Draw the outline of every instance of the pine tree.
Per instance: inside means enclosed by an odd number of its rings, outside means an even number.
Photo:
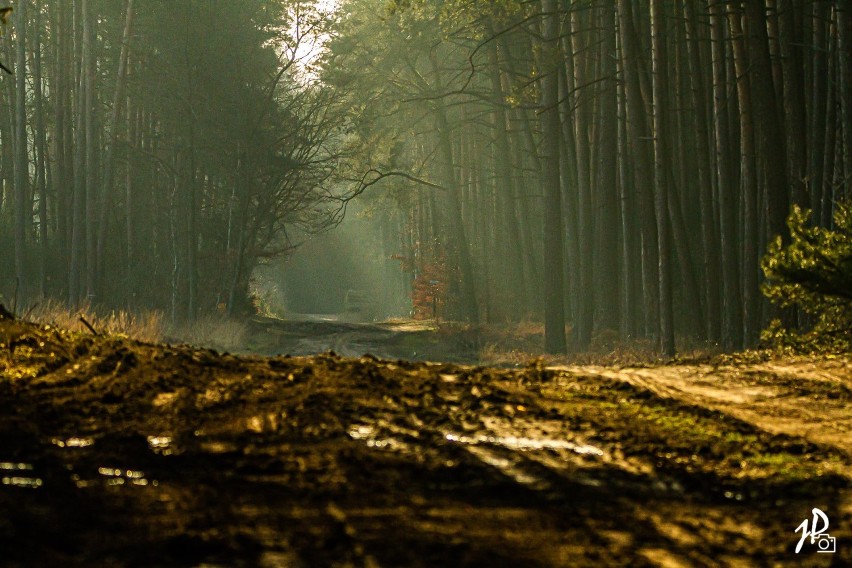
[[[764,294],[781,307],[797,306],[812,317],[813,325],[802,333],[792,333],[781,326],[780,322],[774,321],[764,334],[764,340],[811,350],[849,350],[852,346],[852,256],[852,201],[847,199],[837,204],[834,229],[810,226],[809,221],[812,212],[795,206],[787,221],[791,237],[790,244],[784,245],[780,236],[771,243],[768,254],[763,259],[762,266],[768,280],[763,287]]]

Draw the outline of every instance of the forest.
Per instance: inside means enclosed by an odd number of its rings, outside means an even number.
[[[190,321],[217,308],[240,317],[252,312],[253,274],[258,265],[283,262],[299,244],[338,224],[355,198],[383,235],[370,254],[388,260],[406,280],[413,314],[474,323],[543,320],[547,352],[584,351],[597,333],[617,333],[621,339],[650,338],[663,353],[674,353],[676,337],[698,338],[731,349],[755,345],[769,321],[778,318],[795,327],[808,318],[771,305],[762,293],[761,259],[777,236],[790,241],[785,220],[794,205],[812,211],[811,225],[831,229],[852,175],[852,68],[849,6],[841,0],[768,0],[764,2],[502,1],[498,2],[353,0],[334,3],[258,0],[226,1],[40,0],[15,3],[3,39],[3,63],[15,74],[4,76],[0,98],[0,289],[6,304],[31,305],[44,298],[134,311],[160,310],[173,320]]]
[[[852,1],[833,0],[0,0],[0,512],[0,566],[463,567],[852,566]]]

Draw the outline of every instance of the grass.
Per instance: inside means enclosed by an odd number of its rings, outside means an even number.
[[[41,324],[47,324],[78,333],[91,333],[80,317],[87,321],[99,334],[125,337],[139,341],[153,343],[163,342],[182,343],[228,351],[238,351],[246,346],[246,326],[242,323],[217,314],[199,317],[194,323],[169,324],[161,311],[149,310],[136,313],[125,310],[105,309],[86,304],[77,309],[70,310],[65,303],[51,299],[38,303],[23,315],[24,319]]]
[[[588,350],[572,351],[571,340],[572,334],[570,326],[565,326],[569,345],[569,353],[565,355],[551,355],[544,351],[544,325],[528,318],[520,322],[501,325],[484,325],[480,330],[480,362],[486,365],[509,366],[522,366],[536,360],[546,365],[594,365],[637,366],[670,363],[670,359],[661,355],[651,339],[637,339],[621,340],[617,331],[606,329],[595,332]],[[679,359],[695,360],[717,355],[721,352],[719,345],[698,341],[682,336],[678,341]]]
[[[703,452],[701,463],[711,471],[717,470],[722,463],[736,479],[759,479],[771,478],[788,481],[803,480],[828,473],[843,474],[847,464],[836,455],[818,455],[817,448],[802,448],[797,441],[778,439],[763,431],[743,431],[739,425],[693,413],[690,409],[674,407],[649,401],[621,400],[617,405],[617,411],[629,418],[625,430],[640,431],[651,440],[657,439],[660,452],[680,458],[690,458],[697,450]]]
[[[191,345],[205,347],[222,351],[239,351],[245,349],[247,345],[247,326],[243,323],[218,314],[202,316],[190,323],[185,323],[171,327],[168,331],[168,341],[173,342],[186,343]]]
[[[71,310],[63,303],[56,300],[48,299],[37,304],[24,315],[24,319],[42,324],[46,324],[76,332],[90,333],[80,317],[85,319],[97,332],[106,335],[118,335],[145,342],[157,342],[163,339],[166,328],[162,312],[156,311],[147,311],[137,314],[123,310],[102,310],[86,304],[77,309]]]
[[[771,480],[775,485],[813,480],[828,475],[848,477],[848,460],[836,452],[793,438],[779,436],[729,417],[654,396],[616,389],[590,382],[562,381],[541,384],[538,391],[548,401],[552,403],[563,419],[590,429],[590,440],[601,432],[609,432],[608,439],[615,435],[626,453],[642,459],[652,459],[656,467],[687,475],[698,473],[708,474],[726,483]]]

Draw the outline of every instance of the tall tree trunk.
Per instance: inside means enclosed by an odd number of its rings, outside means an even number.
[[[35,122],[36,164],[36,185],[39,197],[39,243],[40,247],[39,272],[39,296],[43,298],[47,296],[48,262],[49,249],[48,242],[48,218],[47,175],[46,169],[47,155],[47,141],[44,116],[44,101],[42,67],[42,35],[43,21],[41,0],[36,0],[36,34],[33,47]]]
[[[434,109],[441,162],[442,182],[447,191],[450,220],[449,218],[450,229],[454,236],[452,244],[459,268],[461,280],[461,305],[463,317],[473,324],[479,324],[479,316],[471,256],[462,215],[459,182],[455,171],[450,127],[443,101],[438,101]],[[442,92],[443,88],[439,66],[433,51],[430,56],[437,91]]]
[[[494,145],[492,149],[497,197],[498,219],[503,226],[497,235],[502,250],[506,252],[504,265],[509,290],[507,299],[512,318],[516,320],[522,316],[524,292],[526,287],[523,276],[523,264],[519,231],[515,211],[514,187],[511,169],[511,153],[509,145],[507,116],[501,78],[497,42],[489,42],[489,71],[493,100],[492,120]],[[494,28],[489,23],[491,35]]]
[[[597,94],[601,107],[598,117],[600,130],[596,180],[599,218],[597,225],[599,238],[597,275],[595,286],[600,328],[613,330],[619,326],[619,250],[618,234],[619,218],[618,209],[619,193],[617,181],[618,167],[618,151],[617,147],[618,121],[617,83],[615,62],[617,55],[615,41],[616,26],[615,21],[615,3],[611,0],[600,8],[601,29],[600,66],[601,91]]]
[[[29,175],[26,105],[27,56],[26,52],[27,2],[21,2],[16,7],[17,12],[16,25],[16,67],[15,128],[15,193],[14,216],[14,239],[17,306],[21,305],[26,301],[28,292],[28,283],[26,271],[26,237],[31,215],[27,214]]]
[[[725,27],[726,19],[725,6],[711,0],[707,0],[710,2],[713,82],[713,111],[715,130],[715,159],[717,192],[719,203],[719,218],[722,270],[722,284],[724,304],[723,311],[723,344],[729,349],[742,347],[742,292],[740,277],[740,259],[737,227],[739,218],[730,156],[732,144],[727,117],[732,100],[728,98],[727,85],[727,67]]]
[[[675,355],[675,342],[671,277],[670,242],[670,221],[668,213],[668,194],[667,177],[668,161],[666,117],[667,75],[667,61],[664,12],[661,0],[652,0],[651,9],[653,83],[654,131],[654,199],[657,218],[659,266],[660,324],[659,347],[662,352],[669,356]]]
[[[66,266],[70,267],[70,261],[72,253],[73,230],[75,213],[74,204],[75,175],[74,130],[75,125],[74,112],[76,108],[75,91],[78,85],[76,72],[74,15],[75,9],[73,4],[63,3],[63,18],[64,42],[60,56],[64,86],[63,103],[65,107],[64,118],[63,152],[64,158],[65,170],[62,177],[64,201],[66,205],[65,216],[66,224],[64,236],[64,258]],[[67,270],[68,275],[66,282],[66,293],[70,288],[71,271]]]
[[[618,88],[618,147],[619,181],[622,234],[622,255],[621,326],[621,339],[626,340],[639,332],[640,312],[637,308],[641,294],[641,238],[636,221],[637,202],[636,197],[636,189],[633,183],[634,176],[630,164],[630,156],[627,138],[627,121],[626,98],[624,90],[624,59],[619,52],[617,59],[619,75]]]
[[[139,175],[138,169],[138,163],[135,150],[141,148],[142,112],[133,104],[133,99],[128,95],[126,103],[126,130],[128,134],[129,152],[125,175],[125,229],[126,249],[125,253],[126,269],[129,285],[131,272],[134,264],[136,244],[136,235],[135,218],[137,214],[137,200],[135,194],[135,177]],[[127,285],[125,291],[130,292],[131,286]]]
[[[576,102],[575,110],[568,115],[573,117],[573,121],[566,123],[574,127],[569,130],[574,136],[573,149],[575,157],[577,186],[576,210],[577,234],[579,252],[578,273],[573,276],[579,280],[579,296],[576,300],[577,308],[573,325],[573,338],[574,348],[581,351],[588,349],[593,331],[596,299],[594,267],[595,231],[595,213],[592,203],[592,146],[589,136],[589,127],[592,122],[592,97],[583,96],[585,91],[579,91],[582,95]],[[564,55],[566,59],[573,59],[573,80],[574,90],[592,80],[591,65],[589,64],[586,46],[583,42],[587,25],[582,20],[582,12],[570,10],[571,43],[565,42],[565,46],[571,45],[571,52]]]
[[[760,299],[758,287],[759,256],[758,249],[760,241],[758,207],[759,200],[757,179],[755,138],[753,116],[752,94],[749,80],[750,76],[740,12],[729,6],[728,16],[736,70],[740,114],[741,174],[741,182],[743,199],[742,266],[743,308],[743,338],[746,345],[752,345],[756,340],[760,322]]]
[[[581,274],[582,270],[580,246],[579,173],[574,114],[577,101],[573,49],[570,38],[563,34],[561,39],[565,64],[559,67],[559,100],[561,129],[560,174],[562,190],[562,202],[566,259],[565,282],[567,304],[565,308],[575,331],[581,318],[581,306],[589,299],[581,287]],[[576,332],[573,339],[576,348],[585,349]],[[570,4],[564,0],[561,5],[566,14],[570,12]]]
[[[2,190],[1,196],[3,209],[3,221],[13,227],[14,223],[15,182],[14,167],[15,154],[14,149],[14,123],[12,119],[13,109],[9,95],[14,86],[9,87],[13,81],[6,81],[7,85],[5,88],[0,87],[0,100],[5,111],[0,114],[0,163],[0,186]]]
[[[794,0],[780,0],[779,5],[780,46],[782,55],[782,70],[784,85],[783,105],[787,136],[787,160],[789,167],[788,175],[791,187],[791,202],[807,208],[810,204],[807,192],[806,182],[808,174],[806,170],[806,145],[804,86],[803,80],[804,72],[801,26],[801,17],[800,8]]]
[[[838,78],[841,115],[840,117],[843,136],[843,179],[847,188],[852,186],[852,7],[848,0],[837,0],[836,10],[838,45],[838,61],[839,71]]]
[[[650,189],[653,185],[653,171],[650,162],[650,149],[647,142],[649,135],[645,121],[646,111],[642,93],[638,59],[640,55],[636,40],[632,32],[633,22],[632,4],[630,0],[618,0],[619,31],[624,73],[623,81],[626,101],[628,135],[630,152],[633,157],[634,185],[638,190],[637,197],[639,205],[642,246],[643,299],[645,319],[645,333],[659,339],[660,321],[658,247],[658,232],[653,193]]]
[[[829,97],[828,72],[828,22],[830,6],[828,0],[816,0],[811,3],[812,26],[811,49],[812,55],[811,62],[812,78],[810,96],[811,113],[809,117],[808,162],[810,205],[814,212],[816,221],[820,218],[823,187],[828,180],[824,177],[823,169],[825,154],[827,102]]]
[[[77,108],[74,147],[73,188],[73,210],[69,280],[69,304],[73,306],[78,305],[84,293],[83,277],[86,261],[85,228],[86,186],[85,182],[86,162],[86,137],[85,133],[87,122],[85,118],[88,113],[86,95],[85,97],[86,83],[84,77],[82,60],[84,55],[82,36],[82,8],[87,0],[75,0],[73,14],[75,47],[74,51],[75,85],[76,89],[75,102]]]
[[[107,211],[111,209],[113,192],[115,165],[116,159],[115,155],[120,123],[123,116],[122,107],[125,100],[125,92],[128,69],[128,61],[134,13],[134,0],[125,0],[125,22],[118,68],[116,75],[116,81],[109,123],[110,131],[104,165],[104,175],[101,189],[98,216],[97,251],[97,264],[100,268],[100,278],[107,278],[104,251],[107,236],[108,222]]]
[[[704,291],[706,322],[705,332],[710,340],[717,341],[721,338],[721,322],[722,316],[720,290],[720,274],[721,270],[718,239],[714,209],[714,190],[712,176],[710,141],[704,73],[705,66],[702,62],[694,5],[692,0],[684,1],[690,83],[697,144],[697,173],[701,220],[701,230],[703,254]]]
[[[57,217],[57,256],[67,263],[69,255],[69,212],[71,208],[68,197],[72,194],[68,189],[70,178],[68,173],[67,150],[71,145],[66,142],[67,130],[66,123],[69,119],[69,105],[70,93],[68,81],[68,60],[69,30],[67,12],[68,2],[53,3],[53,19],[51,26],[54,31],[54,49],[53,66],[54,72],[52,77],[51,90],[54,94],[54,122],[55,172],[53,176]],[[63,287],[67,291],[68,281],[61,282]],[[67,275],[67,271],[63,270],[60,274]]]
[[[95,128],[95,86],[96,58],[94,48],[94,30],[96,19],[93,7],[93,0],[82,0],[83,46],[82,63],[84,67],[82,75],[85,86],[84,93],[85,121],[85,170],[76,174],[85,177],[85,254],[86,258],[85,281],[86,296],[89,301],[97,301],[96,291],[98,269],[96,251],[97,186],[96,149],[98,134]]]
[[[787,156],[785,146],[785,135],[772,74],[772,65],[770,55],[765,2],[752,0],[744,3],[748,24],[749,75],[752,93],[761,104],[753,105],[754,117],[757,128],[760,153],[766,184],[765,200],[769,232],[772,236],[786,233],[785,221],[789,210],[790,199],[787,174]]]
[[[831,81],[828,86],[827,110],[825,118],[823,150],[823,157],[821,169],[823,182],[820,193],[818,210],[820,214],[819,226],[830,227],[832,223],[833,207],[833,198],[835,191],[835,179],[837,147],[842,142],[842,138],[838,141],[838,125],[839,115],[843,112],[838,109],[839,89],[835,81]],[[832,55],[828,63],[828,72],[830,77],[837,77],[838,71],[838,58],[834,52],[836,47],[835,33],[831,33],[828,52]]]
[[[436,113],[439,147],[442,160],[442,177],[443,185],[448,188],[447,197],[450,230],[453,236],[451,245],[460,273],[461,313],[466,320],[474,324],[479,322],[478,306],[476,297],[473,270],[469,244],[462,214],[459,182],[455,173],[449,123],[442,105]]]
[[[545,348],[548,353],[565,353],[567,349],[565,334],[563,268],[564,260],[561,193],[559,156],[560,122],[558,105],[559,21],[556,0],[541,0],[544,26],[543,58],[545,73],[542,80],[541,113],[543,139],[542,148],[543,180],[545,201],[544,250],[545,289],[544,294]]]

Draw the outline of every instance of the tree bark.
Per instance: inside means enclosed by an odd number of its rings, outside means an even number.
[[[125,23],[114,92],[110,117],[110,132],[104,164],[104,175],[100,195],[98,219],[97,250],[97,263],[101,270],[100,278],[106,278],[105,263],[105,246],[108,229],[108,219],[107,212],[111,209],[113,201],[114,177],[119,128],[123,114],[122,110],[125,99],[125,93],[128,70],[128,62],[134,14],[134,0],[125,0]]]
[[[598,95],[601,107],[599,114],[599,143],[596,180],[599,212],[598,232],[599,238],[597,276],[595,284],[599,324],[602,329],[616,330],[620,319],[619,292],[620,271],[619,266],[619,193],[617,180],[618,168],[618,124],[617,80],[615,63],[617,56],[615,41],[616,27],[615,2],[611,0],[600,8],[601,30],[600,77],[603,82]]]
[[[733,182],[733,168],[730,160],[732,143],[727,118],[729,105],[736,102],[728,98],[726,43],[725,32],[726,15],[724,6],[716,2],[710,0],[713,83],[713,104],[715,153],[714,158],[716,173],[716,190],[719,202],[719,216],[723,301],[723,326],[722,341],[728,350],[742,347],[742,301],[740,281],[740,260],[737,225],[739,217]]]
[[[577,306],[572,332],[574,348],[583,352],[590,347],[594,324],[596,297],[594,268],[595,232],[595,213],[592,203],[592,146],[589,136],[589,127],[592,122],[592,97],[583,96],[588,89],[578,90],[578,87],[592,81],[586,46],[583,41],[586,27],[579,11],[570,11],[571,43],[565,42],[566,46],[571,44],[572,52],[564,54],[566,59],[573,58],[574,89],[582,94],[579,98],[575,97],[574,111],[567,116],[573,116],[573,121],[565,123],[571,127],[569,131],[574,138],[573,145],[576,167],[576,214],[579,257],[574,278],[578,280],[579,295],[576,300]]]
[[[828,86],[826,115],[825,117],[823,149],[823,158],[821,168],[823,181],[820,190],[818,209],[819,213],[819,219],[818,224],[823,227],[830,227],[832,223],[833,210],[834,206],[836,159],[838,153],[837,147],[842,138],[838,141],[838,117],[841,112],[838,108],[839,89],[833,80]],[[836,46],[835,34],[831,33],[828,52],[835,55],[830,58],[828,64],[828,73],[830,77],[837,77],[838,72],[837,57],[834,53]]]
[[[633,173],[630,163],[631,158],[628,146],[626,97],[624,89],[624,57],[620,54],[621,48],[620,43],[617,57],[619,78],[618,85],[618,154],[622,244],[621,259],[622,269],[621,308],[621,323],[620,332],[622,341],[638,335],[640,327],[640,311],[636,308],[642,295],[641,286],[641,238],[636,221],[637,204]]]
[[[640,217],[639,223],[642,241],[642,262],[643,298],[646,334],[659,339],[660,321],[658,248],[658,232],[652,187],[654,178],[651,164],[650,149],[647,143],[649,138],[647,126],[645,122],[646,110],[643,100],[638,62],[639,50],[632,29],[633,14],[631,0],[618,0],[619,36],[622,53],[624,76],[623,80],[626,102],[629,148],[633,159],[634,185],[637,189]]]
[[[75,0],[73,14],[75,47],[74,51],[75,85],[76,89],[75,102],[77,109],[74,148],[73,187],[73,209],[69,279],[69,305],[76,306],[81,301],[84,291],[83,275],[86,262],[85,233],[86,189],[85,177],[86,167],[86,122],[85,118],[88,113],[87,100],[85,96],[86,84],[84,77],[82,60],[84,54],[82,36],[82,7],[86,0]]]
[[[704,73],[705,65],[702,61],[697,28],[697,18],[692,0],[684,1],[691,98],[694,108],[693,117],[696,130],[697,150],[697,173],[700,208],[703,256],[704,294],[706,310],[706,325],[705,329],[708,339],[715,341],[720,340],[722,315],[720,291],[721,287],[720,276],[721,268],[719,250],[719,241],[716,228],[716,219],[714,211],[714,190],[712,176],[710,141]]]
[[[757,128],[760,154],[766,183],[765,198],[767,219],[770,236],[783,235],[787,232],[785,222],[790,206],[790,195],[787,175],[788,171],[784,129],[773,79],[768,37],[766,11],[764,1],[745,1],[745,12],[748,22],[749,75],[752,93],[760,103],[753,106],[754,117]]]
[[[82,63],[84,67],[82,75],[85,86],[84,92],[85,124],[85,171],[76,172],[76,175],[85,177],[85,252],[86,259],[85,278],[85,288],[88,301],[93,302],[97,300],[97,277],[98,271],[96,250],[97,190],[96,146],[98,139],[98,134],[95,128],[95,102],[96,98],[95,87],[96,59],[94,47],[94,30],[96,19],[93,7],[93,0],[82,0],[83,46]]]
[[[848,1],[838,0],[836,5],[837,31],[838,40],[839,92],[841,115],[840,115],[843,137],[843,179],[847,188],[852,184],[852,7]]]
[[[783,105],[787,136],[787,160],[789,167],[788,175],[791,189],[791,202],[807,208],[810,202],[807,192],[806,182],[807,178],[805,145],[806,141],[804,87],[803,79],[804,73],[801,26],[802,13],[794,0],[779,0],[779,12],[780,45],[782,56],[782,70],[784,85]]]
[[[823,169],[825,154],[827,103],[829,96],[828,73],[828,17],[830,6],[828,0],[815,0],[811,5],[812,34],[810,41],[812,46],[811,57],[812,80],[810,93],[809,136],[807,140],[810,206],[814,213],[815,221],[819,222],[821,215],[821,202],[824,184],[832,180],[825,178]]]
[[[546,352],[558,354],[567,352],[565,333],[563,268],[564,262],[563,225],[559,156],[560,140],[560,121],[558,105],[559,23],[557,4],[555,0],[542,0],[541,7],[543,18],[543,58],[545,73],[542,80],[541,113],[543,140],[542,147],[543,181],[545,198],[544,251],[545,289],[544,294],[545,346]]]
[[[457,258],[461,281],[461,305],[463,317],[473,324],[479,324],[479,316],[469,244],[466,234],[461,208],[459,183],[455,172],[449,122],[446,115],[446,110],[442,101],[437,101],[435,111],[435,117],[441,163],[441,168],[443,185],[447,188],[450,221],[450,226],[454,236],[452,245]],[[439,93],[443,89],[439,68],[434,53],[430,53],[430,57],[435,80],[435,88]]]
[[[23,305],[26,301],[28,293],[28,283],[26,266],[28,219],[32,215],[27,215],[27,205],[29,190],[29,172],[26,103],[27,53],[26,55],[27,2],[21,2],[16,7],[16,56],[15,137],[15,191],[14,214],[14,249],[17,298],[16,307]]]
[[[653,85],[654,131],[654,200],[657,219],[659,275],[660,317],[660,333],[659,349],[665,354],[672,357],[675,353],[675,340],[671,278],[670,241],[670,220],[668,212],[668,194],[667,177],[668,161],[666,112],[667,80],[667,54],[664,11],[661,0],[651,0],[651,11]]]
[[[36,0],[36,34],[33,49],[35,122],[36,166],[36,185],[39,197],[39,243],[40,247],[39,272],[39,297],[43,298],[47,296],[49,246],[48,245],[48,219],[47,174],[46,170],[47,156],[47,140],[44,116],[44,103],[42,63],[42,32],[43,24],[41,0]]]
[[[515,210],[515,191],[511,169],[511,154],[508,135],[508,119],[505,107],[505,98],[502,85],[497,42],[489,42],[489,75],[493,97],[492,126],[494,145],[492,151],[495,177],[496,202],[503,230],[498,231],[497,238],[501,244],[500,249],[505,252],[500,261],[505,270],[509,289],[507,299],[512,318],[518,320],[522,315],[526,285],[524,280],[521,242]],[[493,36],[493,26],[489,25],[489,32]]]
[[[746,345],[751,345],[756,341],[760,323],[760,300],[758,286],[759,257],[758,250],[760,241],[758,207],[759,202],[756,167],[756,149],[753,116],[752,94],[749,78],[749,62],[747,58],[745,42],[739,11],[729,7],[728,16],[735,63],[740,114],[739,118],[741,153],[741,182],[743,199],[742,264],[743,312],[743,339]]]

